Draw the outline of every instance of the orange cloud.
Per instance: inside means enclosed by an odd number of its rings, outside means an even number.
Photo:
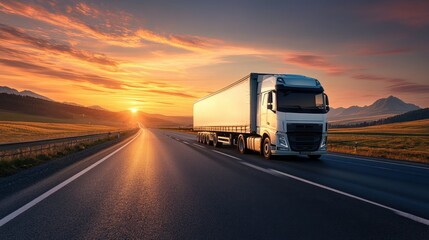
[[[317,55],[301,54],[292,54],[285,58],[285,63],[290,64],[292,64],[311,69],[318,69],[330,74],[340,74],[344,72],[345,70],[344,68],[338,65],[329,62],[327,58],[322,56]]]
[[[37,48],[59,53],[64,53],[81,60],[114,67],[116,68],[118,65],[118,61],[108,57],[103,54],[95,53],[89,51],[79,50],[67,44],[58,44],[53,41],[40,38],[33,37],[21,31],[16,28],[6,25],[0,23],[0,37],[4,40],[14,41],[22,43],[27,43],[32,45]]]
[[[350,48],[354,49],[350,52],[353,54],[365,56],[374,56],[391,55],[395,55],[409,53],[416,51],[416,48],[410,47],[390,47],[385,43],[377,45],[378,44],[364,45],[356,45],[356,44],[350,47]]]
[[[405,79],[399,78],[391,78],[377,75],[365,74],[361,74],[357,75],[354,75],[352,78],[359,80],[383,82],[390,85],[386,87],[392,92],[395,93],[406,93],[423,94],[427,94],[429,91],[429,84],[423,84],[415,83]]]
[[[197,98],[196,96],[181,92],[167,91],[162,90],[158,90],[152,89],[154,90],[149,90],[146,92],[156,93],[166,95],[176,96],[180,97],[191,98],[195,99]]]
[[[127,47],[139,47],[143,46],[142,40],[171,46],[192,51],[204,51],[209,49],[213,50],[225,44],[223,40],[191,35],[177,35],[172,34],[168,35],[159,34],[147,29],[141,28],[135,30],[129,27],[129,21],[133,18],[129,14],[122,12],[103,11],[95,8],[83,3],[80,3],[73,7],[68,5],[65,9],[56,9],[55,13],[40,5],[5,0],[7,1],[0,2],[0,11],[5,13],[18,15],[32,19],[38,20],[49,24],[85,34],[109,44]],[[96,23],[89,23],[82,20],[84,16],[89,16],[98,20]],[[228,50],[234,49],[243,51],[247,49],[231,46],[223,46]]]
[[[110,25],[110,23],[104,19],[99,19],[100,23],[92,25],[84,22],[81,17],[87,16],[81,12],[83,11],[72,11],[75,9],[79,9],[79,5],[75,8],[70,7],[65,10],[65,14],[62,9],[57,9],[53,12],[50,11],[43,6],[27,3],[23,3],[16,1],[7,1],[0,2],[0,11],[9,14],[13,14],[44,22],[49,24],[67,29],[81,32],[95,38],[103,40],[110,44],[122,46],[141,46],[140,39],[129,31],[132,31],[126,27],[129,18],[121,15],[114,15],[115,19],[115,25]],[[102,16],[112,17],[112,12],[107,12]],[[111,27],[104,29],[108,24]],[[70,14],[76,12],[76,15]]]
[[[64,79],[74,81],[83,82],[87,82],[98,85],[101,85],[108,88],[117,89],[122,89],[122,83],[115,80],[93,74],[84,73],[76,71],[71,69],[63,68],[57,70],[55,69],[32,63],[24,62],[23,61],[0,58],[0,64],[27,72],[33,73],[44,76],[55,77],[59,79]]]

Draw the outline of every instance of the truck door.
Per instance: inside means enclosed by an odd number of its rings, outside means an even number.
[[[270,134],[275,134],[277,128],[277,124],[276,107],[277,109],[276,102],[276,94],[274,91],[270,91],[272,92],[267,93],[267,97],[266,114],[266,127]]]
[[[262,93],[262,98],[260,108],[260,133],[262,134],[266,128],[267,112],[267,93]]]

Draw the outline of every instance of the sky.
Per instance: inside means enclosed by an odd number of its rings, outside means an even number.
[[[343,107],[368,105],[378,99],[392,95],[423,107],[429,107],[429,0],[347,1],[338,0],[316,1],[244,0],[190,1],[142,0],[102,1],[78,1],[42,0],[30,1],[0,0],[0,86],[7,86],[22,90],[28,89],[60,102],[72,102],[84,105],[98,105],[113,111],[119,111],[135,108],[141,111],[166,115],[191,116],[193,104],[197,99],[221,88],[253,72],[300,74],[316,78],[322,83],[333,107]]]

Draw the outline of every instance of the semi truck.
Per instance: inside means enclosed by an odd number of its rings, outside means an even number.
[[[239,152],[243,154],[249,151],[257,151],[267,159],[271,159],[274,155],[306,155],[313,159],[318,159],[327,152],[327,114],[329,110],[329,100],[321,84],[317,79],[301,75],[289,74],[251,73],[245,77],[231,84],[196,101],[193,108],[193,125],[194,131],[198,131],[196,140],[201,143],[220,147],[224,144],[237,146]]]

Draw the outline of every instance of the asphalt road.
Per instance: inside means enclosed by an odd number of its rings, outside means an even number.
[[[142,129],[138,135],[129,141],[110,148],[70,166],[41,181],[0,198],[0,239],[319,239],[429,239],[429,166],[393,161],[330,154],[317,161],[300,158],[287,158],[268,161],[256,154],[241,155],[231,147],[216,148],[196,143],[192,135],[162,130]]]

